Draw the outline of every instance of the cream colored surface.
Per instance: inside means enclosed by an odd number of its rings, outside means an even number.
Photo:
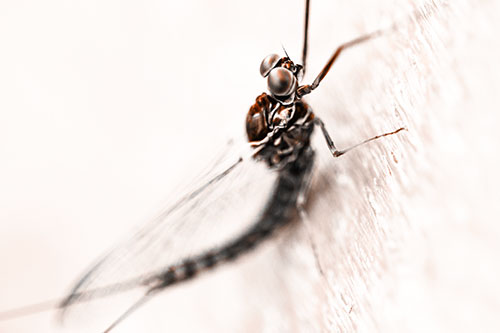
[[[115,332],[193,332],[197,331],[334,332],[497,332],[500,328],[499,212],[500,162],[498,155],[500,48],[497,35],[499,6],[496,1],[336,1],[327,3],[312,0],[308,72],[305,81],[312,80],[337,45],[361,34],[398,22],[398,31],[344,53],[309,102],[323,119],[340,149],[374,135],[406,125],[410,131],[357,149],[337,160],[330,157],[319,134],[314,142],[318,157],[306,224],[301,222],[236,263],[165,292],[119,326]],[[76,277],[92,260],[132,227],[157,211],[181,179],[197,173],[209,158],[208,143],[224,145],[228,138],[242,136],[244,115],[256,96],[266,88],[258,70],[261,59],[270,52],[281,52],[281,42],[294,60],[301,54],[303,1],[255,2],[191,1],[131,3],[120,1],[27,1],[0,3],[0,264],[0,309],[4,309],[63,295]],[[44,332],[65,331],[55,326],[53,312],[0,323],[0,332]],[[315,245],[318,261],[312,255],[310,238]]]

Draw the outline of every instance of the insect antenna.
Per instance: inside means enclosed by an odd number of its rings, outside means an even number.
[[[287,58],[290,59],[290,58],[283,44],[281,44],[283,50]]]

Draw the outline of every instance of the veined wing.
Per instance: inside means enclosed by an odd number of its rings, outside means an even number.
[[[240,145],[228,150],[220,159],[216,166],[197,181],[198,187],[193,186],[182,195],[173,194],[176,199],[170,204],[155,218],[141,228],[130,237],[121,242],[100,258],[83,274],[61,306],[64,321],[75,314],[80,317],[82,313],[89,314],[88,306],[95,303],[89,300],[120,294],[119,301],[109,300],[113,304],[106,306],[105,302],[98,302],[107,314],[103,318],[103,325],[109,324],[148,291],[147,281],[163,272],[170,266],[175,265],[184,260],[224,244],[244,232],[258,220],[261,211],[269,197],[277,175],[263,163],[259,163],[250,158],[240,159],[242,146]],[[98,318],[91,318],[93,323]]]

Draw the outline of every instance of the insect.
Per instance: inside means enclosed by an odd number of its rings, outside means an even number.
[[[249,143],[253,148],[252,156],[240,158],[198,188],[181,199],[129,240],[115,248],[101,258],[87,271],[65,299],[59,304],[64,316],[77,304],[96,298],[108,296],[132,289],[140,289],[140,295],[117,317],[112,319],[105,331],[110,331],[142,304],[168,287],[193,278],[203,272],[235,259],[248,252],[273,235],[282,227],[290,223],[299,215],[303,214],[314,161],[314,152],[310,144],[310,138],[315,128],[319,128],[333,157],[339,157],[353,148],[338,150],[328,132],[325,125],[303,98],[318,88],[341,53],[347,49],[379,36],[381,31],[363,36],[342,45],[337,49],[311,84],[299,84],[306,69],[309,11],[309,1],[306,1],[304,43],[301,63],[296,63],[287,55],[281,56],[274,54],[265,57],[260,66],[260,73],[268,82],[269,92],[259,95],[246,116],[246,130]],[[147,267],[139,267],[135,264],[155,252],[168,251],[175,246],[182,246],[182,235],[174,230],[182,225],[178,221],[189,220],[190,209],[197,209],[209,193],[214,199],[221,200],[216,195],[224,182],[226,186],[249,159],[256,161],[261,169],[271,170],[275,178],[271,194],[260,212],[254,216],[253,224],[241,230],[232,238],[213,247],[201,248],[173,261],[161,261],[152,265],[147,261]],[[366,140],[360,144],[400,132],[401,128],[392,132],[379,135]]]

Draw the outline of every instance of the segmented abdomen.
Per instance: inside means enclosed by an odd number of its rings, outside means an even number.
[[[168,268],[159,278],[150,291],[161,289],[176,283],[190,279],[202,271],[213,268],[219,264],[233,260],[250,250],[272,235],[276,230],[292,221],[296,211],[298,198],[308,182],[313,164],[314,153],[310,146],[301,148],[297,158],[283,167],[280,171],[271,198],[258,221],[248,230],[239,237],[225,245],[205,253],[185,260],[179,264]]]

